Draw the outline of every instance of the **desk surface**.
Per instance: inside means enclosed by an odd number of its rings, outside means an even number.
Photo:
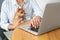
[[[12,36],[10,40],[60,40],[60,29],[57,29],[53,31],[40,35],[36,36],[23,30],[18,28],[16,28],[12,34]]]

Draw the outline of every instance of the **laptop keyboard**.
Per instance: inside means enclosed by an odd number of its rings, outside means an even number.
[[[21,26],[19,27],[24,29],[28,30],[26,29],[31,30],[35,32],[38,32],[39,27],[37,28],[31,27],[28,25],[23,25],[25,26]]]
[[[36,28],[33,27],[29,28],[33,31],[38,32],[38,29],[40,28]]]

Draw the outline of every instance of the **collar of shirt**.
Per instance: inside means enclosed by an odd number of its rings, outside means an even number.
[[[12,0],[12,1],[13,5],[18,6],[19,6],[16,0]],[[29,0],[24,0],[24,4],[26,4],[28,1]],[[10,1],[11,1],[11,0],[10,0]]]

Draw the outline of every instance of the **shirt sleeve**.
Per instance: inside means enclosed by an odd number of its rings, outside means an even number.
[[[1,28],[6,29],[4,30],[8,31],[8,24],[9,26],[8,20],[7,13],[6,15],[8,8],[6,2],[7,1],[4,1],[1,8]]]
[[[37,0],[31,0],[30,3],[32,7],[34,12],[32,12],[36,15],[33,17],[37,16],[40,16],[42,18],[43,17],[43,13],[36,1]]]

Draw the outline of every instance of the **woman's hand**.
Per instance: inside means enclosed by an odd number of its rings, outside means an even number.
[[[35,28],[39,28],[38,27],[41,21],[41,17],[39,16],[37,16],[30,21],[30,26]]]

